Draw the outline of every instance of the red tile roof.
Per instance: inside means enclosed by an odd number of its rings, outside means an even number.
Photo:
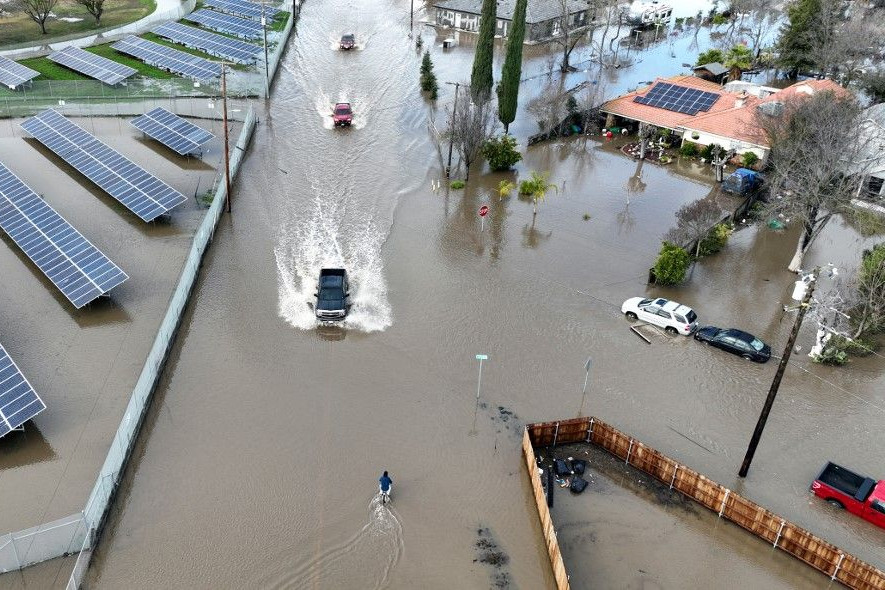
[[[603,112],[663,127],[674,129],[680,128],[712,134],[761,146],[767,146],[767,142],[755,124],[756,107],[765,102],[784,102],[800,96],[810,95],[820,91],[830,91],[844,95],[848,92],[830,80],[810,80],[797,83],[763,99],[748,94],[727,92],[720,85],[692,76],[681,75],[657,80],[651,85],[604,103],[601,108]],[[708,111],[689,115],[633,102],[635,97],[645,95],[657,82],[667,82],[720,94],[720,98]]]

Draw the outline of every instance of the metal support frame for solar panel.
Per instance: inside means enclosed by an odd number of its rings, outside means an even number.
[[[244,17],[260,21],[262,13],[262,5],[257,3],[246,0],[205,0],[203,4],[217,11]],[[283,11],[268,6],[264,8],[264,13],[267,19],[273,19]]]
[[[70,46],[54,52],[47,56],[51,61],[110,85],[117,85],[127,78],[137,73],[135,69],[98,55],[89,52],[77,47]]]
[[[102,142],[54,110],[48,109],[22,122],[20,126],[73,167],[147,223],[166,213],[188,200],[185,196]]]
[[[5,57],[0,56],[0,83],[12,90],[13,90],[26,83],[40,75],[40,73]]]
[[[255,45],[185,25],[175,22],[161,24],[150,32],[179,44],[189,47],[235,62],[245,64],[251,64],[255,62],[258,53],[263,49],[259,46]]]
[[[79,309],[127,280],[128,276],[10,170],[0,163],[0,226],[75,307]]]
[[[21,430],[24,424],[35,417],[47,408],[45,404],[22,373],[4,347],[0,343],[0,438],[14,430]]]
[[[150,65],[199,81],[210,80],[221,76],[221,65],[197,56],[138,37],[131,35],[112,45],[115,50],[137,58]]]
[[[253,20],[201,8],[185,16],[186,20],[197,23],[202,27],[248,40],[254,40],[262,38],[263,34],[263,28],[261,24]]]
[[[161,107],[157,107],[151,111],[140,116],[130,121],[133,126],[181,155],[186,155],[198,152],[202,153],[202,145],[213,138],[213,134]]]
[[[633,102],[694,116],[700,111],[707,112],[720,97],[720,94],[664,82],[658,82],[644,95],[635,97]]]

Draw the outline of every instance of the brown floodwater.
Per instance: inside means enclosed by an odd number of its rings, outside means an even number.
[[[879,477],[884,469],[874,441],[885,414],[881,358],[868,357],[843,370],[813,366],[803,354],[794,355],[752,469],[744,483],[735,474],[776,364],[754,365],[686,339],[657,335],[648,346],[631,333],[618,308],[625,298],[643,294],[670,296],[696,308],[702,322],[745,328],[782,350],[791,319],[781,315],[795,277],[785,270],[797,232],[747,228],[736,233],[725,251],[697,264],[686,284],[673,290],[646,287],[647,272],[679,205],[710,196],[729,209],[738,202],[716,194],[700,166],[639,165],[609,146],[586,138],[533,146],[513,174],[474,173],[466,190],[439,189],[441,162],[427,129],[434,110],[417,92],[419,57],[408,38],[407,1],[305,3],[301,21],[283,62],[234,191],[233,214],[222,221],[88,578],[89,587],[485,588],[505,574],[511,587],[540,588],[553,583],[519,449],[522,424],[577,415],[585,358],[595,359],[585,411],[596,415],[881,567],[885,532],[814,500],[806,490],[817,469],[830,458]],[[341,327],[317,327],[308,308],[319,268],[339,264],[350,270],[355,288],[353,313]],[[686,563],[709,532],[676,513],[657,518],[648,509],[650,522],[676,522],[650,561]],[[810,253],[810,261],[854,264],[867,240],[835,220]],[[527,176],[530,170],[547,170],[558,187],[532,216],[532,205],[514,196],[499,201],[496,188],[500,179]],[[734,576],[755,568],[761,542],[744,535],[720,540],[716,557]],[[439,70],[469,77],[468,53],[430,47]],[[357,124],[346,130],[328,129],[328,108],[337,100],[353,101]],[[480,529],[510,558],[502,569],[475,561]],[[392,509],[376,505],[377,477],[387,468],[396,482]],[[345,54],[330,47],[337,34],[354,30],[362,50]],[[612,94],[645,78],[629,70],[607,74]],[[805,587],[805,570],[784,568],[773,587]],[[592,525],[623,530],[646,525],[627,513]],[[659,50],[661,76],[679,72],[682,57],[670,59],[666,43]],[[475,404],[478,353],[490,355],[483,368],[480,404]],[[445,85],[434,116],[441,123],[453,90]],[[535,129],[530,120],[513,127],[521,140]],[[491,207],[483,232],[476,211],[482,203]],[[807,325],[799,342],[807,351],[814,333]],[[641,65],[650,69],[656,55],[648,50]],[[610,509],[629,511],[631,502],[619,501]],[[526,67],[544,70],[543,56]],[[619,565],[604,575],[618,580]]]

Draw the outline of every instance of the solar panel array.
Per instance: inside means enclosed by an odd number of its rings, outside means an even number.
[[[140,116],[130,122],[133,126],[182,155],[193,153],[199,150],[201,145],[213,138],[212,134],[182,118],[161,107],[157,107],[151,111]]]
[[[131,35],[112,45],[115,50],[135,57],[150,65],[196,80],[207,80],[219,77],[221,73],[221,66],[203,58],[144,39]]]
[[[253,20],[230,15],[201,8],[185,16],[185,19],[199,24],[203,27],[249,40],[260,39],[263,34],[263,28],[261,24]]]
[[[12,90],[24,83],[38,76],[39,72],[35,71],[5,57],[0,56],[0,82]]]
[[[80,308],[127,280],[127,275],[84,237],[39,196],[0,162],[0,226],[76,308]]]
[[[704,91],[692,88],[669,83],[658,82],[644,95],[635,97],[634,102],[694,116],[700,111],[707,112],[720,97],[718,93]]]
[[[44,410],[46,406],[34,390],[2,345],[0,345],[0,437],[21,426]]]
[[[86,51],[80,48],[70,46],[50,54],[48,59],[88,76],[94,78],[110,85],[115,85],[138,72],[134,69],[106,58]]]
[[[261,49],[261,47],[191,27],[175,22],[161,24],[161,25],[152,29],[153,33],[177,43],[232,61],[245,64],[253,63]]]
[[[262,4],[245,0],[205,0],[203,4],[216,10],[222,12],[237,15],[256,20],[260,20],[262,12]],[[264,7],[264,13],[268,19],[274,19],[281,11],[275,8],[269,7]]]
[[[52,109],[48,109],[22,122],[21,127],[134,213],[144,221],[151,221],[187,200],[185,196],[140,167]]]

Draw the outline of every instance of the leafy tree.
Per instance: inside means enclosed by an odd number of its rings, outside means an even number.
[[[12,6],[23,12],[32,20],[40,26],[42,34],[47,34],[46,21],[59,0],[14,0]]]
[[[821,10],[822,0],[797,0],[787,6],[787,13],[788,21],[783,25],[778,42],[779,58],[779,64],[787,70],[792,79],[796,78],[800,70],[807,70],[812,68],[815,64],[811,57],[812,38],[817,27],[817,15]]]
[[[517,144],[516,139],[511,136],[503,135],[489,139],[484,145],[482,149],[482,155],[488,162],[492,170],[497,171],[509,170],[515,164],[521,160],[522,156],[516,148]]]
[[[433,64],[428,51],[426,51],[422,60],[421,71],[420,84],[422,91],[428,92],[431,100],[436,100],[438,96],[438,84],[436,76],[433,70]]]
[[[874,104],[885,102],[885,71],[870,73],[861,80],[861,86],[870,98]]]
[[[480,28],[473,63],[470,89],[474,102],[486,102],[490,99],[493,85],[493,66],[494,36],[496,24],[496,0],[483,0],[480,22]]]
[[[677,245],[664,241],[654,267],[655,283],[661,285],[677,285],[683,281],[690,263],[691,257],[684,249]]]
[[[83,6],[94,17],[96,26],[100,25],[100,19],[104,10],[103,6],[106,0],[74,0],[75,3]]]
[[[722,63],[724,59],[724,53],[719,49],[710,49],[698,55],[696,66],[705,65],[711,63]]]
[[[743,71],[751,68],[753,61],[753,55],[751,50],[745,45],[739,44],[732,47],[725,55],[723,65],[729,68],[729,80],[740,80]]]
[[[855,316],[858,322],[854,338],[858,338],[866,333],[873,333],[885,329],[885,243],[879,243],[870,250],[864,251],[855,286],[858,304]]]
[[[507,42],[505,59],[502,69],[501,81],[498,87],[498,118],[504,126],[505,135],[508,131],[510,125],[515,119],[518,103],[518,94],[521,77],[521,69],[524,37],[527,0],[517,0],[513,16],[512,23]]]

